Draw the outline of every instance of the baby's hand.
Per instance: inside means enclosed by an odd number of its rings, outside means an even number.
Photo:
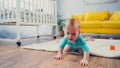
[[[56,56],[55,57],[56,60],[60,60],[63,59],[63,55],[59,54]]]
[[[89,65],[88,64],[88,60],[84,59],[82,59],[79,63],[83,66]]]

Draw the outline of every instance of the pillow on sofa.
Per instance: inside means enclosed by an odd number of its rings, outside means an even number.
[[[76,19],[79,21],[83,21],[84,20],[84,16],[82,14],[78,14],[76,15],[71,15],[71,18]]]
[[[85,16],[84,20],[89,21],[99,21],[108,20],[109,15],[109,11],[105,11],[95,12],[89,11],[85,11]]]
[[[109,13],[109,14],[108,18],[109,20],[112,15],[112,13]]]
[[[83,21],[84,19],[84,15],[80,14],[75,15],[78,17],[79,21]]]
[[[73,16],[72,14],[70,18],[77,19],[78,21],[78,17],[74,15]]]
[[[116,20],[120,20],[120,10],[114,12],[113,13],[109,20],[113,21]]]

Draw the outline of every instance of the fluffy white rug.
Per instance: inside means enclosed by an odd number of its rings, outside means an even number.
[[[120,40],[111,40],[107,39],[109,40],[105,39],[96,39],[93,41],[87,41],[88,46],[90,50],[90,53],[94,55],[106,57],[109,57],[114,58],[112,57],[116,58],[114,57],[120,57]],[[116,46],[115,47],[115,50],[111,50],[110,47],[112,45]]]
[[[120,57],[120,40],[116,40],[104,39],[96,39],[93,41],[87,41],[87,44],[90,50],[90,53],[93,55],[101,56],[106,57],[115,58],[116,57]],[[57,51],[59,46],[59,44],[61,40],[62,39],[57,39],[57,40],[45,42],[43,43],[29,44],[31,45],[22,46],[21,48],[35,49],[38,50],[53,51]],[[110,45],[114,45],[115,46],[115,50],[110,50]]]

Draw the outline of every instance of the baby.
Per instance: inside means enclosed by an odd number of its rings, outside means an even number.
[[[82,36],[78,35],[80,34],[80,30],[78,29],[80,29],[80,25],[78,21],[74,19],[70,19],[66,24],[66,35],[62,40],[60,44],[57,56],[55,56],[55,59],[59,60],[63,59],[63,54],[71,51],[77,52],[76,51],[81,53],[82,55],[83,53],[83,58],[80,62],[79,60],[79,63],[84,66],[87,65],[88,65],[89,57],[89,48],[87,46],[85,41]]]

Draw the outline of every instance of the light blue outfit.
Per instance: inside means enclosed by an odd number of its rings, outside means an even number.
[[[70,40],[66,37],[63,38],[59,46],[59,47],[63,49],[67,43],[69,47],[70,46],[72,49],[72,51],[76,51],[74,52],[78,51],[78,48],[80,48],[85,52],[89,52],[89,48],[88,48],[86,43],[82,36],[79,35],[74,43],[70,43]]]

